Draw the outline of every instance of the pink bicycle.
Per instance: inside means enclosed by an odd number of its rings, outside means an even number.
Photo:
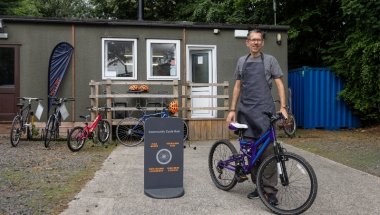
[[[106,107],[95,107],[91,106],[86,109],[93,109],[98,111],[97,117],[89,127],[87,120],[91,115],[82,115],[79,117],[86,120],[84,127],[79,126],[75,127],[71,130],[67,139],[68,146],[71,151],[75,152],[80,150],[84,145],[87,139],[91,140],[95,143],[97,143],[97,138],[100,142],[104,143],[108,141],[110,134],[110,126],[109,122],[105,118],[104,113],[112,108]],[[96,134],[96,126],[97,128],[98,137]]]

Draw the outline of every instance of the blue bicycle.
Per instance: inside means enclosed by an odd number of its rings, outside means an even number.
[[[131,146],[129,147],[135,146],[141,143],[144,139],[144,132],[145,122],[148,118],[153,117],[159,117],[163,118],[174,117],[169,114],[171,113],[168,107],[166,107],[160,112],[150,114],[146,114],[146,108],[135,107],[143,113],[141,118],[139,119],[133,117],[129,117],[125,118],[119,122],[116,128],[116,135],[119,142],[126,146]],[[184,142],[187,138],[188,134],[188,126],[184,121],[184,131],[183,129],[184,137]]]
[[[229,127],[230,130],[238,131],[239,137],[240,153],[238,153],[232,143],[227,140],[219,140],[214,143],[210,150],[208,163],[211,177],[215,185],[220,189],[227,191],[233,188],[238,182],[242,182],[248,179],[248,175],[254,165],[260,165],[257,172],[256,181],[257,190],[260,198],[266,207],[276,214],[299,214],[305,212],[313,203],[316,197],[318,188],[317,179],[314,171],[310,164],[303,158],[296,154],[288,152],[284,149],[281,143],[276,140],[275,130],[274,126],[278,120],[285,118],[281,114],[277,116],[269,112],[262,112],[268,116],[271,124],[268,130],[257,141],[245,141],[243,138],[243,130],[249,127],[244,124],[232,123]],[[272,199],[268,198],[269,194],[265,192],[266,188],[263,181],[268,179],[268,172],[277,167],[276,179],[272,185],[277,191],[276,195],[277,203]],[[270,144],[273,144],[274,150],[273,154],[263,161],[258,162],[260,157]]]

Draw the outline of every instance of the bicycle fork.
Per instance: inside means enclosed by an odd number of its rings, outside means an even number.
[[[281,145],[281,144],[276,141],[275,142],[275,153],[277,164],[277,170],[280,177],[281,183],[284,187],[285,186],[289,185],[289,180],[286,169],[285,163],[288,159],[285,157],[283,149]]]

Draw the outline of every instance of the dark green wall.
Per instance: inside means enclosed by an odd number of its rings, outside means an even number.
[[[84,108],[90,105],[90,89],[89,84],[90,80],[101,81],[102,75],[102,46],[101,41],[102,37],[123,38],[137,38],[138,81],[146,81],[146,39],[166,39],[181,40],[181,82],[184,81],[183,72],[184,64],[182,56],[186,51],[183,45],[184,27],[165,27],[122,25],[105,25],[62,23],[20,22],[6,22],[5,32],[8,33],[8,39],[0,39],[0,44],[21,44],[20,55],[20,78],[21,85],[20,96],[42,97],[46,100],[42,103],[45,108],[42,121],[46,121],[47,101],[46,103],[47,91],[48,67],[50,55],[54,47],[61,42],[66,42],[74,45],[75,67],[75,121],[83,121],[77,116],[89,112]],[[230,97],[235,82],[232,78],[239,57],[250,53],[245,44],[245,38],[234,38],[234,29],[220,29],[219,34],[214,34],[214,29],[211,25],[210,28],[185,28],[186,44],[197,45],[215,45],[217,52],[217,73],[218,83],[229,81]],[[285,75],[283,79],[285,87],[287,87],[287,35],[285,31],[268,31],[265,38],[265,45],[262,51],[276,57]],[[71,62],[63,80],[58,97],[71,97],[72,81],[72,62]],[[282,34],[282,44],[277,46],[276,39],[277,32]],[[120,86],[114,90],[124,94],[128,86]],[[277,90],[274,83],[272,94],[277,98]],[[224,101],[220,100],[217,105],[222,106]],[[222,94],[224,90],[220,88],[217,93]],[[66,106],[71,114],[71,105]],[[72,42],[72,32],[76,36]],[[223,117],[222,112],[217,117]],[[70,116],[66,121],[72,120]],[[100,92],[104,89],[100,88]]]

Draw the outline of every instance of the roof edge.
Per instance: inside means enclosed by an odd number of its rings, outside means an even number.
[[[239,29],[244,30],[248,29],[259,28],[263,30],[275,30],[286,31],[290,29],[290,26],[286,25],[276,25],[248,24],[235,24],[213,23],[203,23],[183,21],[175,21],[171,22],[167,21],[151,21],[141,20],[143,21],[135,20],[114,20],[92,19],[86,19],[64,18],[53,18],[31,17],[20,17],[0,16],[0,19],[4,20],[6,26],[6,22],[15,22],[38,23],[70,24],[87,25],[96,25],[129,26],[152,26],[163,27],[186,28],[199,28],[212,29],[216,28],[221,29]]]

